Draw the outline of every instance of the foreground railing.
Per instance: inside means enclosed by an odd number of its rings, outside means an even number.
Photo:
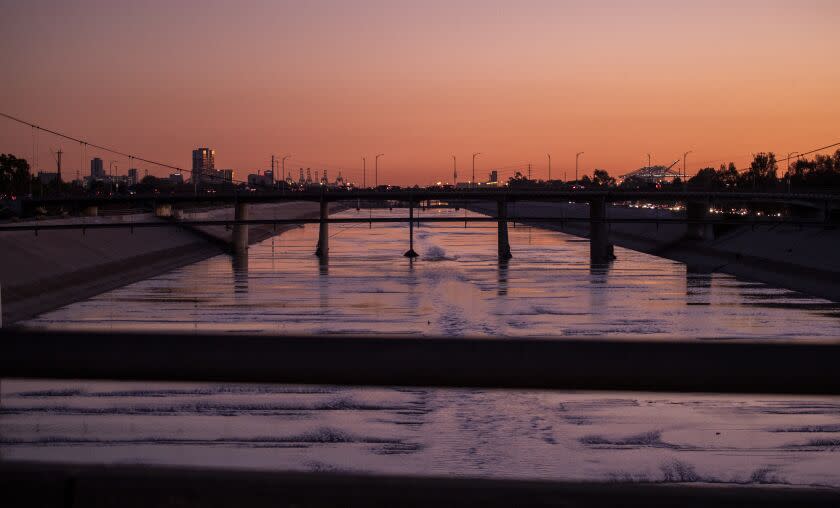
[[[462,387],[513,389],[609,390],[721,393],[766,393],[840,395],[840,343],[745,341],[682,341],[426,338],[398,337],[287,337],[192,334],[139,334],[60,333],[8,329],[0,332],[0,378],[84,379],[235,382],[384,386]],[[80,506],[88,503],[103,506],[332,506],[336,505],[393,506],[467,505],[479,506],[561,505],[566,506],[650,506],[839,505],[840,490],[818,488],[668,485],[340,475],[180,469],[143,466],[88,466],[2,462],[0,466],[0,490],[25,505]]]

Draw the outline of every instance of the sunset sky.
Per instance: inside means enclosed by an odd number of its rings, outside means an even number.
[[[269,166],[270,155],[293,154],[286,170],[327,168],[361,181],[361,156],[367,156],[371,175],[374,155],[381,152],[380,183],[410,184],[452,179],[452,154],[457,156],[461,180],[469,179],[471,154],[478,151],[477,174],[483,180],[491,168],[503,167],[502,176],[531,161],[535,177],[546,178],[548,152],[552,155],[553,177],[573,176],[575,153],[582,150],[581,171],[589,173],[597,166],[617,176],[644,165],[649,152],[655,163],[669,164],[690,149],[688,172],[732,159],[742,167],[756,151],[802,151],[840,141],[840,2],[834,0],[694,1],[558,0],[409,1],[155,0],[2,0],[0,111],[94,142],[188,168],[192,148],[209,145],[217,150],[217,167],[236,169],[238,178]],[[32,130],[0,118],[0,151],[32,158]],[[73,176],[81,163],[79,145],[41,134],[37,169],[53,169],[49,147],[67,151],[65,170]],[[166,170],[148,166],[151,174],[169,174]],[[116,157],[87,151],[108,161]],[[129,162],[117,159],[123,172]]]

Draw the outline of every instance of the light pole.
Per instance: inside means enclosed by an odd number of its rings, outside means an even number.
[[[361,188],[365,189],[366,187],[366,157],[363,156],[362,158],[363,164],[363,187]]]
[[[551,181],[551,155],[549,154],[547,154],[548,160],[548,178],[549,184]]]
[[[787,168],[788,188],[788,192],[791,192],[792,183],[791,166],[790,162],[792,155],[800,153],[798,152],[790,152],[787,156]]]
[[[291,155],[286,155],[281,158],[282,176],[283,181],[285,186],[286,179],[285,166],[285,160],[291,157]]]
[[[686,161],[687,155],[693,153],[693,151],[688,151],[684,153],[683,158],[683,180],[687,179],[686,178]]]
[[[109,163],[110,182],[110,186],[111,192],[113,192],[115,183],[114,180],[114,167],[117,167],[116,160],[111,160]],[[118,167],[117,170],[118,172]]]
[[[380,157],[384,156],[384,154],[380,153],[375,156],[375,187],[378,187],[378,161]]]
[[[647,153],[647,157],[648,161],[647,169],[650,170],[651,166],[651,154],[649,153]]]
[[[584,154],[584,152],[579,152],[576,154],[575,173],[575,180],[577,183],[578,179],[579,158],[579,156]]]
[[[453,160],[453,186],[457,186],[457,180],[458,176],[457,169],[457,160],[455,155],[452,156]]]
[[[472,178],[471,182],[474,186],[476,180],[475,173],[475,157],[481,154],[480,152],[477,153],[473,153],[472,156]]]

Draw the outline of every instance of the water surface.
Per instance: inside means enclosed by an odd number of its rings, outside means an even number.
[[[484,390],[380,389],[198,384],[13,381],[1,386],[0,452],[4,458],[119,463],[155,463],[254,468],[565,479],[815,484],[840,486],[840,398],[761,397]],[[493,226],[424,224],[416,230],[417,261],[406,260],[407,230],[403,225],[332,225],[330,259],[326,266],[313,256],[318,226],[300,228],[252,247],[247,263],[223,255],[56,310],[26,324],[46,328],[206,331],[254,333],[324,333],[492,336],[622,337],[702,339],[713,338],[835,341],[839,311],[833,303],[723,275],[693,273],[682,264],[619,248],[616,261],[607,266],[589,266],[587,241],[554,232],[520,226],[510,230],[513,260],[499,264]],[[422,214],[460,214],[465,212],[430,210]]]

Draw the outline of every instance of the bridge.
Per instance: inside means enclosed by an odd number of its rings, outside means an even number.
[[[478,217],[425,217],[422,222],[496,222],[498,226],[498,255],[501,260],[511,258],[508,230],[508,222],[557,223],[583,222],[589,225],[590,257],[593,263],[603,263],[612,259],[612,247],[608,239],[608,228],[611,223],[632,222],[681,223],[687,225],[686,238],[696,240],[711,239],[714,224],[748,225],[765,224],[790,224],[825,227],[830,223],[831,213],[840,203],[840,195],[817,194],[671,191],[574,190],[569,191],[498,189],[443,190],[431,189],[385,190],[335,190],[323,188],[319,191],[296,191],[240,192],[225,194],[173,194],[61,197],[22,200],[18,206],[25,213],[41,208],[69,208],[84,216],[97,216],[100,207],[118,205],[153,208],[156,215],[166,221],[88,224],[74,223],[44,225],[34,224],[0,226],[0,231],[46,231],[52,229],[136,228],[177,226],[190,227],[221,225],[233,227],[233,252],[246,255],[248,246],[248,226],[255,225],[319,224],[319,238],[315,253],[326,260],[329,252],[329,225],[344,223],[409,223],[409,243],[406,257],[418,257],[413,247],[416,208],[424,203],[438,202],[440,206],[459,207],[478,202],[496,203],[496,216]],[[719,203],[773,204],[816,208],[822,215],[813,220],[790,219],[747,219],[713,218],[709,216],[709,207]],[[307,201],[320,203],[320,213],[318,219],[288,219],[248,220],[249,204],[284,202],[282,201]],[[616,218],[607,216],[607,203],[640,202],[656,203],[685,202],[686,217],[658,218]],[[516,202],[571,202],[588,204],[588,218],[522,217],[509,215],[508,205]],[[402,218],[329,218],[329,203],[349,202],[407,207],[409,216]],[[173,210],[180,206],[209,203],[234,205],[234,220],[192,221],[175,219]]]

